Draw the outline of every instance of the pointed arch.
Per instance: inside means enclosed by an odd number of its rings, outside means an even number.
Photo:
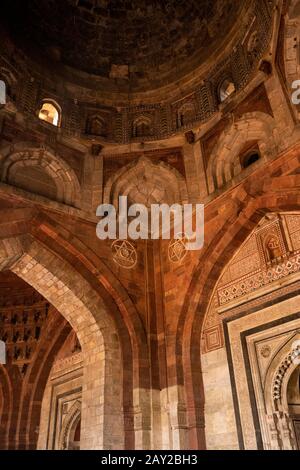
[[[176,169],[171,167],[162,161],[156,164],[146,157],[141,157],[140,159],[122,168],[109,179],[104,190],[104,203],[112,204],[117,208],[119,196],[132,196],[132,199],[139,197],[139,202],[144,202],[147,206],[147,201],[152,201],[158,203],[188,203],[188,194],[186,184],[184,179]],[[142,192],[145,197],[140,197]]]
[[[41,226],[42,230],[38,236],[38,230],[34,229],[36,241],[28,235],[19,240],[22,246],[18,260],[14,259],[12,263],[6,265],[6,269],[10,269],[39,291],[66,319],[65,310],[70,305],[85,332],[84,337],[92,339],[97,332],[99,339],[93,339],[92,346],[97,344],[97,351],[86,354],[89,362],[96,353],[105,359],[105,373],[107,373],[107,388],[112,387],[109,383],[114,380],[113,388],[119,396],[109,394],[108,399],[103,402],[100,392],[95,392],[110,419],[114,421],[114,425],[120,420],[115,432],[122,434],[123,443],[108,431],[110,425],[104,420],[104,441],[93,448],[108,448],[112,445],[116,448],[150,448],[151,429],[146,424],[150,412],[149,393],[150,384],[147,349],[147,342],[144,338],[145,333],[138,314],[127,295],[125,290],[92,251],[74,238],[72,246],[49,225],[49,221],[45,220]],[[134,414],[138,408],[142,421],[142,429],[136,429]],[[91,333],[84,327],[83,320],[89,314]],[[44,275],[50,288],[49,297],[44,288],[42,279]],[[30,279],[27,266],[36,267],[36,272]],[[67,319],[74,329],[82,345],[82,341],[72,320],[68,315]],[[91,448],[89,441],[92,434],[84,433],[87,440],[86,448]],[[83,303],[87,310],[84,315],[79,313]],[[55,247],[56,255],[49,249],[49,244]],[[101,336],[108,336],[106,343],[100,340]],[[54,295],[58,288],[62,299]],[[34,423],[30,427],[30,433],[35,432]],[[57,279],[53,285],[51,279],[55,275]],[[91,365],[91,370],[102,370]],[[50,271],[47,275],[48,262],[51,266]],[[37,402],[42,398],[35,394]],[[114,353],[118,355],[119,359],[113,358]],[[28,406],[23,402],[23,411]],[[97,430],[98,442],[101,437]],[[72,286],[77,286],[75,294]],[[120,374],[120,370],[124,370],[124,375]],[[109,357],[111,357],[111,365],[109,365]],[[85,413],[83,411],[83,427]],[[118,376],[118,386],[115,381]],[[102,385],[105,380],[99,380]],[[29,415],[32,410],[29,405]],[[110,439],[114,444],[109,444]],[[77,270],[71,267],[75,265]],[[62,302],[61,306],[56,302]],[[98,410],[98,416],[102,415]],[[117,410],[114,415],[113,409]]]
[[[66,161],[61,158],[49,147],[38,147],[29,143],[18,143],[13,146],[5,147],[0,150],[0,169],[1,181],[8,184],[14,181],[16,175],[31,169],[38,169],[46,175],[50,181],[46,181],[49,185],[51,180],[56,189],[55,193],[52,197],[60,202],[77,207],[81,206],[81,190],[79,181],[75,172]],[[30,185],[27,185],[26,191],[31,191]]]
[[[72,406],[65,417],[63,422],[63,426],[61,430],[60,443],[60,449],[63,450],[67,450],[68,448],[69,441],[71,432],[73,427],[77,427],[76,426],[80,420],[81,416],[81,403],[78,399]]]
[[[207,173],[209,192],[212,193],[216,190],[222,188],[242,172],[239,154],[247,142],[252,141],[256,141],[262,150],[262,158],[259,164],[277,154],[279,143],[274,119],[268,114],[260,112],[254,112],[252,113],[246,113],[243,117],[226,128],[221,135],[210,156],[207,169]]]
[[[187,403],[192,403],[187,414],[187,419],[190,424],[189,435],[190,448],[205,448],[204,413],[204,393],[200,354],[201,332],[205,313],[215,286],[224,268],[229,261],[267,212],[300,210],[300,198],[299,194],[300,182],[300,177],[297,175],[266,179],[262,173],[260,181],[256,175],[255,191],[248,182],[247,187],[241,185],[234,195],[235,204],[231,204],[230,213],[225,221],[221,216],[218,222],[220,224],[217,233],[208,231],[205,247],[201,255],[191,283],[185,297],[185,301],[176,328],[176,356],[182,358],[177,367],[177,383],[184,383]],[[211,220],[208,211],[213,210],[213,206],[207,210],[206,220]]]

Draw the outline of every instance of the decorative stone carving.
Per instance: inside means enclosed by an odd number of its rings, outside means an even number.
[[[137,252],[134,246],[129,242],[125,240],[116,240],[112,245],[113,261],[121,267],[126,269],[130,269],[134,268],[137,263]]]
[[[291,351],[280,365],[275,375],[275,377],[273,383],[273,399],[276,400],[282,401],[282,385],[285,375],[293,363],[294,364],[300,357],[300,346],[299,344],[296,348]]]
[[[62,134],[77,136],[84,133],[86,138],[93,136],[104,137],[111,141],[122,143],[129,143],[132,139],[155,140],[166,138],[187,127],[192,127],[208,120],[218,109],[217,93],[220,82],[230,74],[238,92],[246,85],[266,51],[271,37],[273,0],[269,2],[253,0],[252,5],[244,19],[236,45],[228,56],[222,58],[207,71],[205,77],[201,76],[194,81],[193,89],[183,98],[181,89],[169,100],[167,95],[163,102],[156,101],[152,104],[129,105],[129,102],[120,107],[101,103],[102,94],[90,89],[90,82],[86,81],[86,88],[67,83],[65,87],[69,92],[52,98],[60,102],[63,111]],[[28,115],[36,116],[39,100],[51,95],[53,84],[52,79],[42,81],[33,61],[28,66],[28,70],[24,70],[23,54],[16,50],[14,67],[8,65],[11,61],[7,53],[8,45],[4,40],[0,47],[0,68],[6,69],[6,74],[13,75],[16,81],[13,82],[14,96],[18,110]],[[135,85],[146,72],[138,66],[130,68],[128,77],[112,79],[126,82],[126,88],[129,80],[133,79]],[[80,60],[88,61],[95,67],[95,51],[99,47],[90,49],[90,55],[83,55],[80,47]],[[104,75],[108,78],[112,67],[115,63],[104,65],[102,55],[101,62],[98,66],[99,73],[105,71]],[[145,113],[150,115],[151,124],[145,122],[136,127],[135,120]],[[214,5],[218,11],[220,4],[226,13],[225,17],[221,15],[222,22],[230,9],[221,0]],[[195,22],[202,21],[199,17],[199,8],[197,8]],[[157,69],[152,82],[158,85]],[[71,48],[77,46],[72,33]],[[165,56],[165,49],[158,57],[158,62]],[[148,65],[153,68],[153,57]],[[152,81],[140,80],[149,85]],[[95,113],[89,114],[92,105]],[[51,18],[54,13],[51,8],[49,12]],[[22,84],[17,78],[22,75]],[[197,33],[197,44],[201,42]],[[249,30],[253,37],[248,39]],[[83,122],[82,115],[88,118]],[[205,23],[203,31],[209,26]],[[234,17],[232,11],[228,17]],[[103,111],[108,117],[102,117]],[[60,16],[66,14],[64,9]],[[189,16],[193,14],[189,8]],[[172,76],[175,68],[172,66]],[[210,10],[209,17],[213,18]],[[216,24],[210,31],[215,30]],[[74,103],[75,96],[78,104]],[[96,22],[93,27],[98,27]],[[62,58],[65,57],[62,50]]]
[[[240,174],[243,170],[241,165],[240,156],[246,142],[253,140],[252,133],[255,133],[255,140],[266,146],[271,154],[276,154],[276,142],[275,121],[269,114],[262,112],[245,113],[242,118],[228,123],[218,140],[214,146],[208,160],[207,172],[209,191],[211,193],[220,188],[224,188],[227,183]]]
[[[178,128],[180,128],[188,125],[195,121],[196,115],[195,108],[195,104],[192,102],[188,102],[184,104],[179,108],[177,116],[177,124]]]
[[[24,293],[25,298],[27,295],[27,300],[20,295],[20,297],[11,298],[11,305],[7,306],[0,306],[0,339],[6,343],[7,359],[8,363],[18,366],[22,377],[25,376],[29,365],[35,352],[39,338],[40,338],[46,321],[48,316],[49,309],[49,305],[39,294],[35,293],[32,289],[28,288]]]
[[[99,137],[106,137],[106,126],[103,118],[102,117],[98,115],[93,115],[95,116],[90,116],[87,121],[86,128],[86,133],[89,135]]]
[[[147,116],[143,115],[139,117],[133,122],[133,124],[132,137],[136,138],[147,137],[153,135],[153,127],[151,118]]]
[[[277,216],[271,220],[267,225],[261,227],[261,229],[257,231],[257,243],[258,245],[262,263],[268,266],[275,263],[283,260],[288,254],[286,238],[282,225],[280,218]]]
[[[282,254],[280,246],[280,242],[277,236],[275,235],[271,235],[269,236],[268,236],[265,242],[265,244],[266,254],[270,262],[271,261],[275,260],[278,258],[282,256]]]
[[[277,265],[265,271],[256,274],[252,274],[246,277],[245,278],[223,288],[218,290],[218,293],[220,305],[223,305],[235,299],[239,298],[256,290],[279,280],[289,275],[300,271],[300,255],[295,255],[288,260]]]
[[[260,289],[266,290],[268,285],[270,293],[264,295],[264,301],[272,301],[278,288],[282,290],[281,296],[293,291],[292,285],[288,287],[289,275],[293,280],[293,275],[300,272],[300,217],[298,213],[270,213],[261,219],[256,229],[242,245],[220,277],[214,293],[206,316],[203,334],[203,350],[212,351],[221,347],[221,341],[216,341],[213,335],[213,341],[208,340],[212,331],[214,336],[219,327],[222,331],[220,324],[221,318],[228,318],[241,312],[245,309],[244,302],[247,295],[251,308],[257,308],[263,302],[261,297],[256,296],[255,292]],[[284,255],[274,262],[268,264],[263,243],[273,233],[280,241],[280,248]],[[262,349],[259,354],[266,355],[269,351]],[[285,287],[280,286],[283,279]]]
[[[260,350],[262,351],[260,353],[262,357],[266,359],[266,358],[270,357],[271,353],[271,349],[270,346],[265,346]]]
[[[76,430],[75,429],[80,420],[81,414],[81,403],[78,399],[71,407],[64,418],[61,433],[60,442],[61,440],[60,446],[60,450],[74,450],[70,448],[71,441],[73,436],[70,436],[72,429]]]
[[[183,261],[187,255],[188,252],[186,248],[186,245],[189,241],[188,237],[184,234],[180,234],[178,239],[174,239],[170,241],[168,253],[169,253],[169,260],[173,263],[179,263]]]
[[[104,191],[104,203],[111,203],[118,207],[119,197],[126,193],[129,204],[139,203],[149,207],[153,204],[159,204],[166,203],[171,205],[174,203],[184,203],[188,201],[186,182],[180,173],[174,168],[163,162],[155,163],[149,158],[144,156],[124,167],[114,174],[107,182]]]

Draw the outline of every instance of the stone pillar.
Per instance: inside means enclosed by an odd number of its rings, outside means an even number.
[[[139,389],[134,391],[134,408],[133,412],[134,416],[135,447],[135,450],[151,450],[151,410],[149,406],[150,396],[149,390],[143,389]]]
[[[276,129],[274,130],[278,135],[278,141],[282,143],[282,148],[279,150],[284,150],[290,142],[290,137],[293,132],[295,127],[295,123],[292,116],[290,108],[283,90],[279,79],[276,74],[268,79],[265,83],[266,90],[268,95],[276,123]]]
[[[84,170],[84,179],[82,195],[82,207],[84,211],[90,212],[95,216],[97,208],[102,202],[103,196],[103,157],[99,154],[94,154],[90,152],[85,155]]]
[[[206,181],[204,164],[202,152],[201,145],[200,141],[193,144],[185,144],[183,148],[185,168],[189,199],[189,202],[194,203],[201,203],[208,194]]]
[[[169,408],[171,431],[171,444],[173,450],[181,450],[188,449],[188,434],[187,417],[187,413],[186,406],[184,398],[184,386],[175,386],[168,389],[168,393],[169,403]]]

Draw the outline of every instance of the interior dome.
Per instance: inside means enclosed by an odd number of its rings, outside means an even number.
[[[2,5],[5,10],[1,16],[17,41],[31,53],[34,49],[56,62],[102,78],[119,80],[120,87],[130,84],[133,90],[148,90],[174,82],[200,65],[225,41],[246,3],[239,0],[170,0],[166,1],[150,0],[3,0]]]

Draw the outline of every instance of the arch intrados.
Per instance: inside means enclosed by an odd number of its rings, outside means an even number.
[[[93,302],[94,311],[92,305],[88,306],[88,296],[81,295],[70,289],[66,277],[71,274],[71,283],[75,285],[74,281],[79,275],[69,266],[57,259],[43,248],[35,243],[30,248],[14,265],[11,270],[39,292],[63,315],[73,328],[81,344],[84,358],[84,373],[87,385],[86,398],[86,404],[83,415],[82,424],[85,431],[83,445],[86,449],[108,447],[110,443],[104,442],[104,438],[109,440],[109,436],[103,436],[100,428],[96,442],[93,427],[93,420],[87,416],[89,407],[97,407],[104,412],[101,396],[108,397],[106,406],[111,407],[112,413],[115,405],[114,425],[118,423],[117,427],[119,436],[118,448],[124,448],[124,425],[121,413],[115,411],[121,409],[122,397],[122,382],[120,349],[110,343],[118,336],[113,322],[102,301],[94,297]],[[119,385],[114,405],[112,396],[109,397],[105,390],[109,385],[114,369],[115,371],[114,380],[119,377]],[[88,378],[94,374],[95,362],[100,370],[97,385]],[[79,279],[83,291],[91,290],[84,279]],[[104,420],[112,419],[108,414],[104,414]],[[93,401],[89,403],[93,396]]]

